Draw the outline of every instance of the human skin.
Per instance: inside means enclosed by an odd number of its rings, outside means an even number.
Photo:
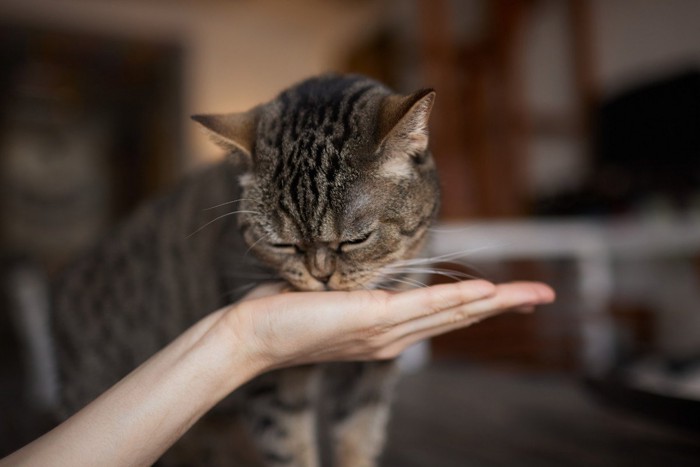
[[[378,360],[396,357],[407,347],[421,340],[473,324],[485,318],[510,310],[529,311],[534,307],[554,301],[554,293],[547,285],[533,282],[521,282],[495,285],[485,281],[473,280],[424,288],[398,293],[381,291],[325,292],[283,292],[279,284],[258,287],[242,301],[208,315],[68,420],[32,443],[0,461],[0,465],[50,465],[95,466],[150,465],[212,407],[242,384],[260,374],[273,369],[303,364],[345,360]]]

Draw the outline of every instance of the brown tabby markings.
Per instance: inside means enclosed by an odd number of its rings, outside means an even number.
[[[87,258],[71,267],[56,286],[54,322],[64,413],[76,410],[205,314],[240,297],[246,287],[277,277],[302,290],[346,290],[392,286],[387,280],[386,269],[418,254],[438,206],[437,176],[427,146],[427,121],[435,94],[428,90],[401,97],[363,76],[328,76],[307,80],[283,92],[276,99],[239,114],[194,116],[231,155],[232,163],[221,164],[193,178],[170,197],[144,209]],[[325,423],[330,424],[333,466],[373,466],[382,447],[393,376],[391,363],[348,363],[283,370],[265,374],[234,393],[218,410],[236,409],[259,450],[258,460],[263,464],[317,466],[322,460],[317,441],[316,415],[321,393],[329,402]],[[202,446],[189,451],[201,465],[214,465],[221,456]],[[221,212],[232,199],[236,212]],[[197,425],[189,437],[196,438]]]

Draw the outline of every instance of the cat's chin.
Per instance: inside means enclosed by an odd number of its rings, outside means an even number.
[[[308,281],[308,282],[302,284],[289,282],[291,289],[298,291],[318,292],[327,291],[348,291],[367,290],[377,288],[370,283],[366,284],[362,283],[343,284],[315,282]]]
[[[301,282],[293,281],[288,280],[287,282],[292,290],[303,292],[315,292],[324,291],[335,290],[328,285],[320,282],[312,281]]]
[[[354,289],[349,288],[345,288],[340,286],[334,286],[326,284],[319,283],[319,284],[312,285],[296,286],[295,289],[299,291],[317,292],[328,291],[349,291]]]

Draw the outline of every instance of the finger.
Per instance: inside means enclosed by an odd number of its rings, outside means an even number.
[[[500,310],[493,310],[487,313],[483,313],[476,315],[472,315],[459,321],[449,322],[430,327],[421,327],[414,332],[403,336],[385,347],[378,357],[383,358],[395,358],[406,349],[412,345],[424,340],[476,324],[488,318],[511,311],[506,309]]]
[[[527,282],[518,282],[498,285],[494,294],[488,297],[447,309],[437,313],[425,315],[397,326],[392,331],[392,337],[397,340],[410,335],[421,333],[446,332],[451,329],[468,326],[488,317],[510,310],[530,311],[534,306],[551,302],[554,297],[553,290],[544,284]]]
[[[489,317],[505,312],[508,309],[497,307],[475,307],[476,303],[471,303],[452,308],[447,311],[415,319],[409,322],[403,323],[393,329],[388,337],[388,341],[399,340],[413,336],[417,336],[417,341],[429,337],[463,327],[467,327]]]
[[[477,316],[471,316],[460,321],[440,324],[432,327],[421,327],[414,332],[402,336],[389,343],[383,348],[372,356],[373,358],[386,359],[395,358],[401,354],[407,348],[421,341],[462,328],[475,324],[491,316],[506,312],[509,310],[496,310],[490,313]]]
[[[547,304],[553,302],[555,298],[555,293],[548,285],[537,282],[512,282],[510,283],[500,284],[496,286],[496,291],[492,296],[480,301],[477,305],[477,308],[487,309],[492,308],[507,309]]]
[[[480,318],[499,313],[504,310],[516,308],[530,307],[551,302],[554,296],[553,290],[544,284],[531,282],[514,282],[495,286],[494,293],[485,297],[445,309],[440,312],[425,315],[413,320],[409,325],[414,333],[422,328],[430,328],[447,324],[456,323],[466,320]]]
[[[496,286],[487,281],[479,280],[471,280],[454,283],[438,285],[420,289],[416,289],[394,295],[387,299],[387,312],[391,314],[394,322],[399,323],[435,314],[464,304],[473,302],[493,295],[496,290]]]

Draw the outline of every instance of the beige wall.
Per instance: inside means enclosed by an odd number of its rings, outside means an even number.
[[[185,104],[185,118],[192,113],[242,110],[272,97],[282,88],[299,79],[335,68],[342,51],[373,30],[380,15],[378,11],[386,2],[346,2],[315,0],[202,1],[194,0],[149,1],[141,0],[3,0],[0,4],[0,18],[23,21],[28,24],[64,27],[80,31],[94,31],[120,36],[172,40],[182,43],[186,49]],[[193,124],[187,124],[188,131],[186,138],[193,165],[219,156],[219,152]]]
[[[382,20],[413,22],[415,18],[397,14],[411,10],[414,0],[368,0],[362,1],[309,0],[1,0],[0,18],[13,18],[33,24],[43,24],[136,37],[176,40],[186,47],[185,106],[184,121],[190,113],[242,110],[271,97],[288,84],[304,77],[335,68],[343,51],[364,38]],[[657,74],[681,63],[700,63],[700,0],[591,0],[594,26],[594,46],[601,90],[607,93],[644,76]],[[523,59],[525,92],[530,112],[566,117],[575,110],[565,2],[560,0],[539,0],[525,32]],[[571,185],[583,172],[581,142],[566,138],[534,138],[530,150],[529,178],[535,190],[547,192]],[[219,157],[219,152],[193,124],[185,123],[188,132],[185,136],[193,164]],[[459,0],[461,16],[476,16],[478,0]],[[465,38],[481,26],[478,22],[462,18],[456,22]],[[412,32],[410,23],[401,29]]]

